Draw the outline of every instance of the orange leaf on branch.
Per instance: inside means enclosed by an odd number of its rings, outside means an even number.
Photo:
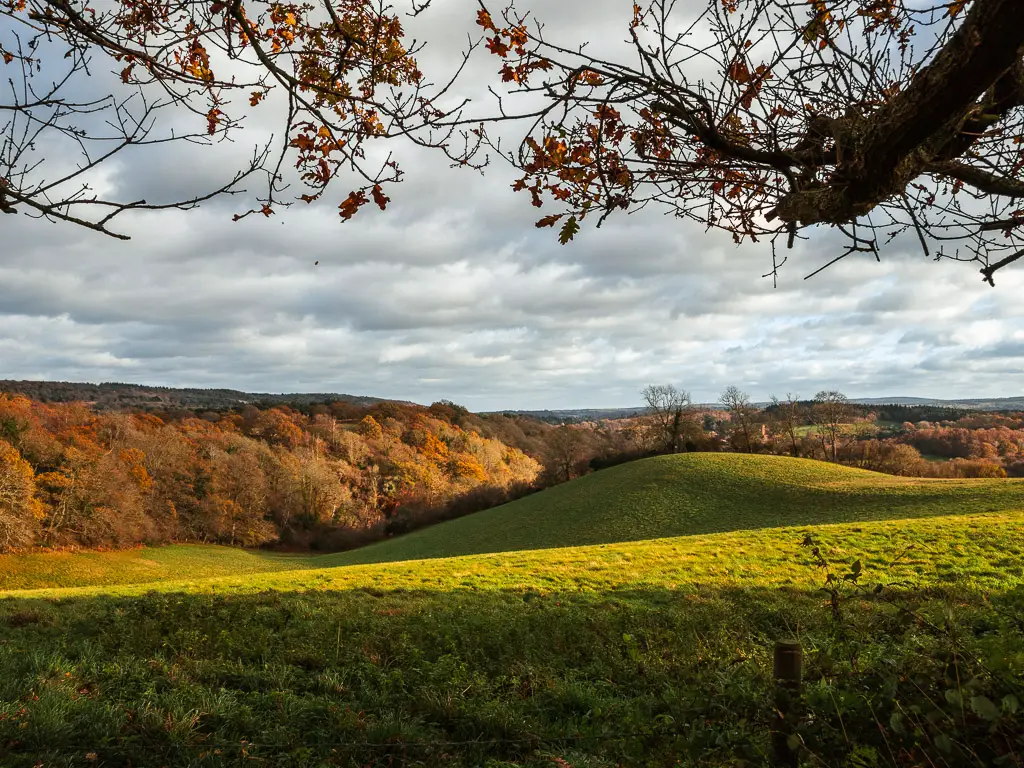
[[[214,107],[207,113],[208,129],[208,134],[211,135],[215,134],[218,125],[221,121],[221,119],[224,114],[219,108]]]
[[[348,197],[339,205],[339,214],[344,221],[349,220],[357,213],[360,207],[369,202],[364,190],[357,190],[350,193]]]
[[[749,70],[745,61],[742,57],[737,57],[731,64],[728,70],[728,74],[729,78],[738,83],[744,84],[749,82],[751,78]]]
[[[558,221],[564,217],[564,214],[554,214],[543,217],[535,223],[536,228],[540,228],[553,227]]]
[[[378,184],[372,188],[372,196],[374,201],[381,210],[385,210],[387,205],[392,200],[383,193],[381,186]]]
[[[477,24],[486,30],[496,32],[498,31],[489,13],[486,9],[481,9],[477,15]]]
[[[498,35],[493,38],[488,38],[486,46],[491,52],[493,54],[504,58],[508,56],[510,49]]]

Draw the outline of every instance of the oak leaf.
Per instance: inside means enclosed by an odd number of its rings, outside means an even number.
[[[569,218],[562,227],[559,234],[559,242],[564,245],[571,241],[580,230],[580,226],[574,214]]]
[[[387,205],[390,201],[390,198],[383,193],[381,186],[378,184],[372,188],[372,196],[374,201],[381,210],[385,210]]]

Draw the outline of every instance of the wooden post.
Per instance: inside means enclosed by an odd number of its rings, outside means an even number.
[[[777,642],[774,650],[775,710],[771,735],[773,764],[779,766],[798,767],[798,750],[790,748],[789,739],[799,716],[799,706],[802,675],[802,648],[798,642]]]

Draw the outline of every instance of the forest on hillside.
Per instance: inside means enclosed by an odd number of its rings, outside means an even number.
[[[213,542],[247,546],[269,544],[341,548],[403,530],[408,525],[498,503],[532,488],[543,467],[520,449],[452,423],[442,407],[433,409],[389,403],[365,407],[342,402],[301,412],[288,406],[201,413],[99,413],[80,403],[44,404],[22,396],[0,395],[0,548],[7,550],[34,545],[108,547],[175,541]]]
[[[639,416],[557,425],[519,414],[476,414],[445,400],[426,406],[388,401],[299,403],[258,407],[252,404],[217,410],[168,409],[106,410],[81,402],[41,402],[19,394],[0,394],[0,552],[33,547],[122,547],[178,541],[292,548],[345,549],[497,505],[554,484],[633,459],[681,451],[727,451],[782,454],[827,460],[898,475],[942,477],[1024,477],[1024,414],[967,412],[916,406],[867,407],[850,404],[837,392],[808,401],[777,401],[767,409],[754,406],[736,388],[729,388],[719,408],[692,407],[684,393],[671,387],[649,387],[658,397]]]

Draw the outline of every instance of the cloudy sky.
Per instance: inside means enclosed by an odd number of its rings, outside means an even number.
[[[776,287],[761,275],[771,267],[771,251],[764,245],[734,246],[729,238],[652,212],[610,219],[599,231],[586,227],[570,246],[559,246],[551,229],[535,230],[536,209],[509,189],[513,172],[497,164],[484,175],[449,169],[442,158],[396,146],[407,175],[387,213],[366,208],[351,223],[339,224],[334,200],[322,206],[296,207],[274,218],[231,222],[239,201],[224,201],[195,211],[139,216],[123,224],[133,240],[121,242],[72,227],[4,216],[0,252],[0,378],[131,382],[276,392],[305,391],[345,392],[428,402],[447,397],[473,409],[624,406],[639,404],[639,390],[648,383],[669,382],[690,390],[697,401],[713,401],[726,385],[736,384],[758,399],[792,392],[808,397],[821,388],[837,388],[852,396],[978,397],[1020,395],[1024,354],[1024,268],[1000,271],[995,290],[982,283],[975,267],[927,260],[909,244],[885,250],[881,264],[860,253],[807,281],[802,278],[838,254],[838,241],[821,232],[791,254]],[[108,170],[104,182],[126,195],[138,192],[155,201],[230,175],[232,157],[215,149],[189,154],[170,149],[147,153]],[[475,3],[449,0],[425,16],[416,32],[438,42],[429,60],[443,65],[471,25]],[[576,35],[617,39],[632,2],[594,2]],[[565,5],[552,23],[571,18]]]

